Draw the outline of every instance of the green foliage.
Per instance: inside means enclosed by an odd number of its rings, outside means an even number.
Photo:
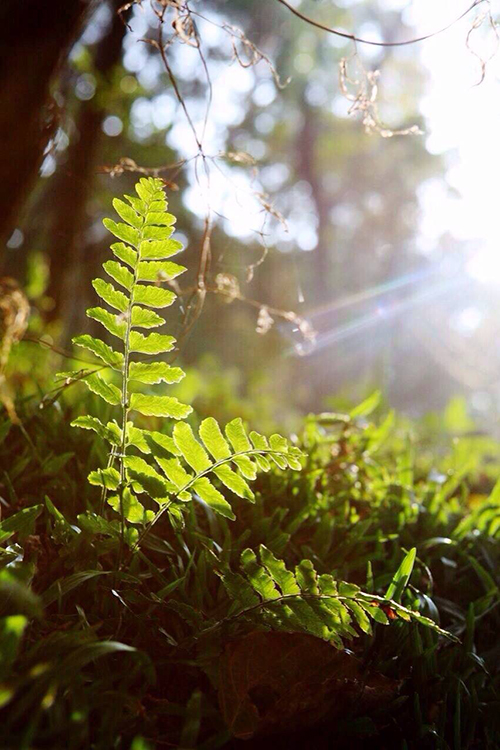
[[[327,640],[341,650],[345,647],[343,639],[351,640],[358,635],[355,625],[364,633],[372,634],[371,620],[386,625],[390,623],[383,607],[389,608],[393,617],[408,621],[414,620],[443,635],[451,637],[432,620],[391,600],[388,592],[385,598],[361,591],[357,585],[337,581],[329,574],[318,574],[310,560],[302,560],[295,568],[295,572],[288,570],[283,561],[275,557],[264,545],[260,546],[260,564],[252,549],[245,549],[241,554],[240,566],[245,577],[228,571],[220,575],[229,595],[235,602],[234,616],[250,617],[264,623],[273,629],[289,632],[304,632]],[[399,590],[401,595],[410,576],[401,572],[408,569],[408,558],[416,555],[414,549],[405,558],[393,580],[405,581]]]
[[[164,741],[181,746],[181,740],[207,747],[231,745],[230,732],[244,731],[232,718],[252,716],[249,748],[263,746],[259,732],[277,689],[281,706],[293,706],[294,689],[307,706],[308,689],[313,697],[309,713],[333,690],[336,705],[327,705],[322,720],[339,747],[367,737],[375,749],[402,745],[417,750],[436,741],[453,749],[460,734],[462,746],[496,748],[499,738],[494,716],[498,687],[494,646],[500,625],[498,602],[499,528],[490,512],[498,506],[498,488],[457,469],[435,481],[451,458],[445,454],[429,475],[427,443],[422,453],[401,434],[393,417],[368,423],[366,415],[326,414],[308,418],[296,442],[306,455],[282,452],[283,440],[246,432],[240,420],[232,420],[223,430],[212,417],[192,426],[181,420],[153,429],[127,421],[126,487],[120,493],[120,472],[107,463],[106,444],[119,451],[122,428],[108,416],[113,408],[90,392],[83,408],[98,415],[77,417],[81,430],[67,429],[73,413],[44,409],[27,422],[34,447],[48,459],[38,466],[22,434],[14,427],[0,445],[2,496],[10,504],[1,522],[0,583],[4,608],[0,614],[0,719],[10,747],[36,746],[100,748]],[[321,732],[313,725],[285,738],[289,746],[322,746]],[[300,461],[303,472],[283,472],[280,461]],[[310,674],[316,652],[324,670]],[[309,687],[299,682],[300,674],[311,675]],[[71,457],[56,467],[58,456],[69,453]]]
[[[169,282],[185,271],[185,267],[166,259],[182,251],[182,244],[171,237],[176,217],[168,213],[162,180],[143,177],[136,185],[137,197],[125,196],[127,202],[115,198],[113,205],[123,223],[105,219],[104,226],[122,242],[113,244],[111,250],[127,267],[115,261],[107,261],[102,265],[106,273],[127,291],[120,291],[104,279],[94,279],[93,286],[99,297],[119,314],[100,307],[88,308],[87,316],[100,324],[113,336],[119,339],[122,351],[115,351],[104,341],[86,334],[74,338],[74,343],[91,351],[107,365],[120,373],[120,388],[94,371],[82,377],[90,391],[112,406],[120,407],[120,425],[116,422],[105,425],[96,417],[85,415],[73,420],[73,426],[94,431],[112,446],[108,466],[89,472],[89,483],[119,493],[108,498],[109,505],[128,523],[153,525],[166,509],[173,523],[178,523],[182,513],[182,504],[196,496],[219,515],[235,519],[231,506],[213,482],[217,481],[237,496],[253,501],[254,495],[247,481],[256,479],[258,470],[268,471],[270,460],[281,468],[301,469],[301,451],[279,435],[272,435],[269,441],[257,433],[247,436],[241,419],[232,420],[225,428],[225,439],[215,419],[206,419],[200,426],[200,443],[184,419],[191,414],[193,408],[172,396],[158,395],[138,390],[136,384],[151,385],[178,383],[184,376],[182,369],[161,361],[141,361],[132,357],[136,354],[156,355],[171,352],[177,343],[174,337],[157,332],[142,334],[137,328],[154,328],[165,324],[164,318],[155,311],[171,304],[175,298],[174,293],[159,286],[162,282]],[[159,444],[154,432],[135,428],[129,417],[132,411],[143,416],[179,420],[168,443]],[[156,506],[156,513],[144,506],[136,495],[147,494]],[[137,449],[156,462],[155,467],[131,453],[130,448]]]
[[[476,446],[454,444],[452,454],[437,465],[431,449],[420,458],[406,430],[400,435],[393,412],[379,424],[367,421],[382,402],[377,392],[347,414],[325,413],[307,418],[302,434],[292,440],[247,430],[241,418],[230,418],[223,428],[212,415],[197,421],[190,405],[162,390],[181,381],[185,373],[162,358],[177,344],[172,336],[152,330],[165,324],[159,311],[173,303],[175,292],[159,286],[185,270],[167,259],[179,252],[160,179],[141,179],[134,195],[113,203],[121,222],[105,220],[106,227],[121,241],[110,248],[117,259],[105,262],[104,270],[121,288],[96,278],[93,289],[109,308],[92,306],[86,313],[116,340],[115,345],[85,333],[73,341],[100,359],[95,368],[59,373],[60,380],[87,383],[88,398],[60,418],[54,407],[24,417],[25,403],[17,406],[30,431],[0,423],[1,497],[9,512],[0,522],[0,722],[12,749],[38,745],[73,749],[144,746],[143,737],[179,746],[224,747],[231,735],[260,738],[276,712],[290,711],[309,689],[315,698],[304,702],[315,718],[314,702],[328,701],[319,714],[340,740],[361,722],[385,748],[403,739],[408,748],[438,736],[443,749],[464,735],[489,750],[495,747],[498,733],[490,717],[497,699],[498,679],[493,676],[493,640],[500,626],[497,573],[499,484],[485,498],[473,487],[479,470],[491,457]],[[339,718],[329,701],[340,685],[345,716]],[[297,712],[290,717],[303,729],[315,722]],[[285,670],[291,653],[297,669]],[[284,685],[284,674],[297,682]],[[68,421],[81,430],[67,431]]]

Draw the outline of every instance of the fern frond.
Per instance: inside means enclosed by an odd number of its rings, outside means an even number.
[[[172,237],[176,217],[168,213],[162,181],[154,178],[142,178],[135,187],[137,195],[113,200],[113,206],[120,220],[104,219],[104,225],[119,241],[112,244],[111,249],[117,260],[107,260],[103,265],[104,270],[121,289],[105,279],[95,279],[92,284],[97,294],[110,309],[98,306],[87,309],[87,316],[98,322],[119,341],[117,351],[101,340],[86,334],[75,338],[74,343],[89,350],[105,364],[121,375],[121,388],[93,372],[83,378],[89,389],[111,405],[121,407],[121,427],[114,421],[105,425],[91,417],[82,417],[74,421],[75,426],[94,431],[111,444],[110,463],[106,469],[91,472],[88,479],[91,483],[119,493],[108,498],[108,503],[122,516],[122,539],[124,535],[123,522],[146,524],[146,531],[166,511],[176,527],[182,519],[181,505],[196,496],[216,513],[233,520],[235,514],[221,489],[226,488],[239,497],[254,502],[254,495],[249,483],[255,479],[259,470],[268,471],[273,463],[281,469],[301,469],[301,452],[280,435],[273,435],[269,440],[255,432],[247,434],[240,418],[227,424],[223,433],[216,421],[210,417],[201,422],[198,437],[183,420],[192,412],[192,408],[173,397],[143,391],[145,387],[179,382],[184,376],[182,369],[160,361],[142,362],[137,354],[154,355],[170,352],[176,345],[175,337],[159,332],[143,333],[136,329],[160,328],[166,321],[158,311],[172,304],[176,296],[172,290],[163,288],[158,284],[174,279],[185,271],[185,267],[170,260],[182,249],[182,244]],[[128,417],[134,411],[146,416],[172,419],[176,422],[171,435],[136,428]],[[157,506],[155,514],[146,511],[137,496],[146,493]],[[134,448],[149,459],[133,455]]]
[[[361,591],[357,585],[341,582],[337,582],[329,575],[318,575],[310,560],[304,560],[297,565],[294,572],[288,569],[283,561],[275,557],[263,544],[259,551],[260,561],[251,549],[244,550],[240,557],[241,575],[227,569],[217,572],[233,604],[228,619],[245,618],[276,630],[308,633],[332,642],[337,648],[344,649],[344,639],[351,639],[359,634],[356,628],[367,634],[372,633],[372,621],[387,625],[391,622],[385,612],[391,613],[391,618],[417,622],[449,638],[456,640],[454,636],[443,630],[432,620],[391,600]]]

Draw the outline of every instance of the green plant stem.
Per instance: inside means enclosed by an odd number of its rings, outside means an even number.
[[[127,439],[127,426],[130,400],[129,395],[129,379],[130,341],[130,335],[132,327],[132,313],[134,289],[137,282],[137,277],[140,258],[140,246],[142,239],[142,231],[141,229],[137,250],[137,261],[134,268],[133,281],[130,291],[130,298],[126,313],[127,319],[124,346],[124,358],[122,374],[122,435],[120,453],[120,517],[121,531],[120,546],[118,564],[118,570],[120,567],[123,553],[125,530],[125,521],[123,509],[123,495],[126,477],[124,460],[126,455]]]

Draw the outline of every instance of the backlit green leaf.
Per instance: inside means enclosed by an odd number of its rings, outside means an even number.
[[[183,248],[182,242],[170,239],[168,240],[142,240],[140,250],[141,260],[160,260],[163,258],[170,258],[171,255],[177,255]]]
[[[140,238],[140,232],[136,229],[121,222],[117,223],[107,217],[103,221],[104,226],[115,236],[119,239],[135,247],[138,246]]]
[[[102,279],[98,278],[92,281],[92,284],[97,294],[106,302],[111,306],[123,313],[128,307],[129,301],[126,295],[120,291],[116,290],[111,283],[106,282]]]
[[[213,470],[216,475],[225,486],[240,497],[253,501],[254,499],[254,494],[245,480],[238,474],[232,470],[226,463],[217,467]]]
[[[406,555],[395,574],[386,592],[385,598],[400,601],[402,593],[409,581],[413,569],[416,556],[416,548],[412,548]]]
[[[138,281],[162,282],[169,281],[174,279],[186,271],[186,267],[180,265],[170,261],[140,261],[138,265],[137,277]]]
[[[174,426],[173,433],[174,442],[188,464],[198,473],[202,472],[213,465],[206,452],[200,443],[194,437],[191,427],[186,422],[180,422]]]
[[[277,558],[264,545],[260,545],[260,556],[261,560],[274,580],[278,585],[283,595],[291,595],[300,593],[300,588],[292,572],[287,569],[283,561]]]
[[[112,490],[116,490],[120,483],[120,473],[113,467],[107,467],[109,468],[100,469],[91,472],[88,477],[88,480],[90,484],[107,488]]]
[[[183,419],[192,412],[192,407],[181,403],[174,397],[158,396],[136,393],[131,395],[131,409],[138,411],[142,414],[148,416],[168,417],[176,419]]]
[[[143,216],[147,213],[147,207],[145,202],[136,196],[132,196],[125,194],[124,197],[128,200],[130,204],[137,213]]]
[[[142,233],[142,237],[143,241],[154,240],[164,240],[169,239],[174,231],[174,226],[154,226],[148,225],[144,227]],[[142,251],[143,243],[141,243],[140,251],[141,257],[145,257]],[[163,255],[159,257],[167,257]]]
[[[256,592],[265,600],[271,600],[280,598],[281,594],[274,582],[272,578],[263,567],[258,564],[255,554],[251,549],[245,549],[241,554],[240,560],[242,568]]]
[[[159,315],[155,312],[136,305],[132,307],[131,323],[133,327],[154,328],[163,325],[165,322],[164,318]]]
[[[141,492],[145,492],[153,498],[158,500],[167,498],[173,487],[168,484],[160,474],[153,469],[144,459],[136,456],[127,456],[124,460],[129,480],[133,482],[134,490]]]
[[[134,279],[133,275],[127,268],[116,261],[110,261],[105,262],[103,265],[104,270],[118,283],[129,291],[132,290]]]
[[[95,373],[83,379],[89,389],[94,393],[98,395],[110,404],[113,405],[118,405],[121,401],[121,397],[122,395],[120,389],[113,385],[105,381],[96,373]]]
[[[164,308],[169,306],[176,300],[176,295],[173,291],[161,288],[161,287],[138,284],[134,287],[133,294],[133,301],[154,308]]]
[[[116,436],[115,433],[106,426],[98,419],[89,415],[84,415],[78,417],[71,422],[71,425],[77,427],[94,431],[102,438],[116,445],[120,443]]]
[[[185,375],[184,371],[178,367],[173,367],[163,362],[154,362],[150,363],[136,362],[131,362],[129,368],[129,377],[134,380],[147,384],[156,384],[162,382],[170,384],[179,382]]]
[[[88,308],[86,312],[88,317],[101,323],[109,332],[122,340],[125,338],[126,324],[125,320],[120,320],[119,316],[113,314],[101,307]]]
[[[146,510],[129,488],[124,488],[122,496],[114,495],[107,498],[108,503],[117,513],[121,514],[131,523],[146,523],[154,517],[154,512],[150,510]]]
[[[226,436],[233,447],[235,452],[244,452],[252,449],[252,446],[246,434],[241,418],[236,418],[227,424],[225,428]]]
[[[146,218],[145,225],[163,225],[170,226],[176,222],[176,217],[169,213],[148,211]]]
[[[193,482],[193,488],[202,500],[215,512],[231,520],[235,520],[235,516],[230,505],[224,497],[210,482],[206,477],[202,477]]]
[[[72,339],[73,343],[90,351],[103,361],[106,364],[117,370],[121,369],[123,362],[123,354],[115,351],[101,340],[93,337],[87,334],[83,334]]]
[[[214,418],[210,417],[203,420],[199,429],[199,434],[206,448],[216,461],[227,458],[231,455],[231,450],[221,431],[217,422]]]
[[[151,454],[157,458],[168,458],[172,455],[180,455],[180,452],[176,446],[172,437],[156,431],[142,430],[143,436],[146,443]]]
[[[131,267],[135,269],[138,259],[138,253],[130,247],[122,243],[115,243],[111,245],[111,249],[113,253],[117,258]]]
[[[154,333],[145,336],[137,331],[131,331],[129,341],[131,352],[137,352],[151,354],[165,353],[171,351],[174,347],[176,340],[174,337],[162,334]]]
[[[187,472],[177,458],[172,458],[156,457],[157,462],[171,482],[179,489],[183,488],[191,482],[193,478],[193,476]]]
[[[142,217],[137,214],[135,210],[128,205],[123,201],[115,197],[112,202],[114,208],[120,217],[122,219],[133,227],[137,229],[141,227],[143,222]]]

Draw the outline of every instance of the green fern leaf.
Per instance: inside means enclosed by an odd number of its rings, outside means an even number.
[[[92,430],[102,438],[115,445],[119,445],[119,439],[112,429],[110,429],[106,426],[98,419],[89,415],[87,415],[78,417],[71,422],[71,425],[83,429]]]
[[[149,286],[141,284],[137,284],[134,288],[133,293],[133,302],[143,304],[149,307],[157,308],[164,308],[170,306],[175,301],[176,297],[174,292],[155,286]]]
[[[354,601],[346,601],[345,606],[349,608],[352,612],[358,625],[362,631],[369,635],[373,634],[372,633],[372,629],[369,617],[363,608],[357,602],[353,600]]]
[[[134,283],[134,276],[126,267],[115,261],[109,261],[104,262],[103,267],[107,274],[130,292],[132,290]]]
[[[144,232],[149,235],[153,235],[150,239],[143,240],[140,247],[140,257],[146,261],[159,261],[177,254],[184,248],[180,241],[165,237],[166,232],[172,233],[173,229],[164,229],[157,227],[146,227]],[[154,239],[154,235],[164,234],[163,238],[158,237]]]
[[[157,226],[150,224],[152,225],[146,225],[143,230],[142,235],[143,240],[140,247],[142,257],[150,257],[147,253],[147,247],[145,247],[149,241],[162,241],[170,239],[170,238],[174,231],[174,226]],[[176,242],[180,245],[182,250],[182,244],[177,241]],[[169,256],[166,255],[161,255],[160,258]]]
[[[272,436],[270,448],[265,438],[258,435],[251,443],[239,418],[226,425],[224,437],[215,419],[206,419],[201,423],[198,440],[184,420],[193,410],[173,397],[130,391],[130,380],[149,385],[178,382],[184,375],[183,371],[164,362],[130,361],[131,353],[154,355],[172,351],[176,342],[174,337],[154,332],[143,335],[136,328],[157,328],[165,323],[163,317],[152,310],[167,307],[177,298],[173,291],[160,287],[159,282],[172,280],[185,271],[185,267],[167,259],[182,250],[182,243],[172,238],[175,216],[168,214],[162,179],[157,178],[141,178],[135,187],[137,195],[113,200],[113,206],[123,223],[106,218],[103,225],[121,241],[111,244],[111,249],[118,261],[109,260],[102,266],[110,277],[129,292],[129,296],[102,279],[95,279],[93,285],[96,292],[117,314],[101,307],[91,307],[86,314],[124,342],[123,353],[116,352],[101,340],[86,335],[75,338],[75,343],[86,348],[121,374],[122,390],[93,372],[83,376],[89,388],[111,404],[122,406],[121,428],[114,421],[104,425],[97,419],[81,417],[74,425],[95,431],[114,445],[111,462],[117,461],[120,472],[113,466],[90,474],[89,481],[107,489],[120,490],[107,501],[130,523],[154,522],[165,512],[179,531],[184,523],[180,503],[192,500],[191,489],[212,511],[234,520],[232,508],[220,490],[211,482],[214,478],[238,496],[250,500],[255,499],[247,480],[255,480],[258,469],[268,470],[270,465],[267,455],[282,467],[289,465],[300,468],[300,451],[290,447],[284,437]],[[137,428],[128,418],[132,410],[144,415],[178,420],[171,435]],[[143,508],[135,493],[146,493],[161,506],[154,516]],[[134,447],[145,456],[154,458],[163,475],[142,458],[128,453]],[[301,626],[289,606],[286,621]],[[262,580],[270,575],[262,565],[257,572]],[[281,623],[283,616],[269,612],[268,616]]]
[[[157,193],[150,202],[149,207],[149,212],[165,212],[167,208],[167,203],[164,194],[160,193]]]
[[[259,565],[255,554],[252,550],[247,548],[241,554],[240,560],[241,566],[255,591],[266,601],[281,598],[281,594],[273,579],[262,566]]]
[[[103,487],[108,489],[115,490],[117,489],[120,483],[120,473],[113,467],[108,467],[108,468],[92,471],[88,476],[88,480],[90,484]]]
[[[224,497],[210,482],[207,477],[201,477],[193,482],[193,488],[202,500],[215,512],[231,520],[235,519],[234,513],[230,505]]]
[[[131,331],[129,340],[130,344],[130,351],[139,353],[154,354],[165,353],[171,351],[174,347],[176,340],[174,337],[156,333],[152,333],[146,336],[136,331]]]
[[[73,343],[90,351],[105,363],[114,369],[120,370],[123,364],[123,354],[115,351],[101,340],[93,337],[87,334],[83,334],[75,337],[72,339]]]
[[[144,431],[134,426],[132,422],[127,422],[127,446],[133,446],[139,449],[142,453],[149,454],[151,453],[147,442],[144,433]]]
[[[249,436],[255,449],[259,450],[263,450],[265,451],[269,449],[269,444],[267,438],[255,431],[251,431]]]
[[[111,203],[121,219],[136,229],[140,229],[143,223],[143,218],[132,208],[123,201],[115,197]]]
[[[223,464],[214,468],[213,472],[225,486],[238,496],[253,502],[255,498],[254,494],[248,484],[240,475],[233,471],[231,469],[227,464]]]
[[[138,265],[137,278],[139,282],[147,281],[154,282],[160,282],[171,281],[186,271],[186,267],[170,261],[140,261]]]
[[[300,594],[301,590],[292,572],[287,569],[283,561],[277,558],[262,544],[260,547],[260,557],[262,562],[272,577],[279,587],[283,595],[291,595]]]
[[[288,466],[287,460],[284,457],[284,456],[278,453],[269,453],[269,458],[282,470],[286,470]]]
[[[114,255],[120,260],[128,265],[133,268],[137,265],[138,253],[130,247],[122,243],[115,243],[111,245],[111,249]]]
[[[107,217],[103,221],[104,226],[116,237],[124,242],[136,247],[138,246],[140,239],[140,232],[136,229],[126,224],[121,223],[117,223]]]
[[[217,422],[214,418],[210,417],[203,420],[199,429],[199,435],[206,448],[216,461],[225,459],[231,457],[231,449],[224,437]]]
[[[176,446],[172,437],[156,431],[141,430],[142,436],[147,447],[147,452],[151,453],[156,458],[168,458],[173,455],[176,456],[180,455],[180,452]]]
[[[135,456],[125,456],[124,461],[128,478],[131,481],[136,492],[145,492],[158,502],[164,502],[175,489],[172,484],[166,482],[161,475],[157,472],[142,458]]]
[[[271,465],[267,458],[263,455],[255,454],[254,457],[257,466],[260,471],[268,472],[271,468]]]
[[[135,186],[135,190],[139,196],[144,202],[149,203],[154,200],[157,195],[163,198],[162,183],[158,178],[141,178]]]
[[[119,317],[100,307],[88,308],[86,312],[88,317],[97,321],[103,325],[109,332],[124,341],[126,330],[126,323],[124,320],[120,320]]]
[[[145,218],[145,225],[163,225],[170,226],[176,222],[176,217],[169,213],[148,211],[148,212]]]
[[[184,422],[179,422],[174,426],[173,433],[173,438],[175,443],[188,465],[198,473],[203,472],[212,466],[212,463],[203,447],[195,438],[190,426]]]
[[[131,321],[133,327],[152,328],[158,327],[165,324],[165,319],[153,311],[144,308],[134,304],[131,311]]]
[[[236,465],[244,478],[252,481],[256,478],[257,474],[257,469],[255,465],[248,456],[237,456],[233,458],[233,461]]]
[[[229,596],[235,603],[234,609],[239,612],[256,607],[260,604],[260,599],[255,593],[251,585],[242,576],[228,569],[223,572],[215,571],[220,578]],[[233,610],[229,610],[231,615]]]
[[[137,411],[146,416],[169,417],[176,419],[183,419],[192,412],[192,407],[181,403],[174,397],[157,396],[135,393],[131,395],[130,408]]]
[[[194,477],[186,471],[178,459],[179,458],[167,458],[159,456],[155,456],[157,462],[164,472],[170,481],[174,484],[177,489],[182,489],[191,483]]]
[[[129,202],[133,209],[139,214],[144,217],[147,212],[147,205],[144,201],[139,198],[135,196],[130,196],[126,194],[124,196]]]
[[[125,294],[115,289],[111,283],[107,283],[103,279],[97,278],[92,281],[92,284],[97,294],[112,307],[122,312],[126,311],[129,304],[129,300]]]
[[[122,514],[131,523],[146,523],[154,518],[154,511],[146,510],[129,488],[124,488],[122,496],[114,495],[107,498],[107,503],[117,512]]]
[[[310,560],[304,560],[295,567],[295,573],[297,582],[302,591],[312,594],[318,595],[320,592],[316,576],[316,572]]]
[[[225,428],[226,437],[233,447],[235,452],[243,452],[251,450],[252,446],[246,434],[241,418],[236,418],[227,424]]]
[[[88,376],[84,379],[84,381],[90,391],[98,395],[111,405],[115,405],[121,404],[122,394],[119,388],[105,381],[96,373]]]
[[[150,363],[136,362],[131,362],[129,368],[129,378],[147,384],[157,384],[163,381],[170,384],[179,382],[185,375],[184,371],[178,367],[173,367],[163,362],[154,362]]]

